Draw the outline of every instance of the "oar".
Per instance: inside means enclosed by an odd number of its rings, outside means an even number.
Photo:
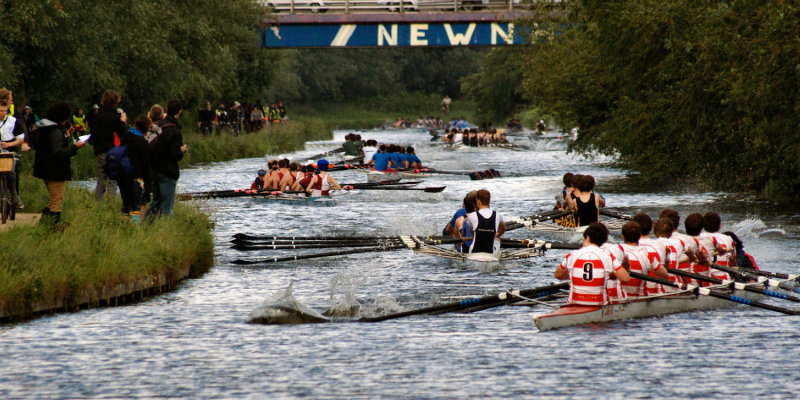
[[[342,147],[341,147],[322,153],[307,157],[306,158],[306,159],[315,161],[319,159],[326,156],[341,152],[343,152],[346,150]]]
[[[379,243],[393,240],[400,241],[399,236],[391,239],[354,239],[342,238],[320,239],[314,239],[308,240],[304,239],[294,240],[283,239],[277,240],[263,240],[253,239],[235,238],[229,241],[231,244],[250,245],[303,245],[310,244],[314,245],[327,244],[332,245],[354,243]]]
[[[800,277],[800,275],[788,274],[771,272],[767,271],[757,270],[749,270],[735,269],[730,267],[726,267],[716,264],[712,264],[712,268],[718,269],[722,271],[730,273],[732,272],[738,274],[747,274],[753,276],[758,276],[781,279],[796,280]]]
[[[572,214],[572,212],[567,210],[554,210],[525,217],[520,217],[505,224],[506,228],[506,231],[528,226],[533,226],[541,222],[549,220],[557,219],[561,217],[567,216]]]
[[[633,217],[629,215],[620,213],[605,209],[606,208],[601,208],[599,211],[600,215],[626,220],[633,220]]]
[[[398,245],[403,243],[398,241],[394,241],[392,242],[355,242],[312,244],[299,244],[295,245],[283,244],[270,245],[266,244],[234,244],[229,247],[233,249],[246,251],[267,250],[305,249],[342,247],[370,247],[377,246]]]
[[[447,187],[445,186],[434,187],[416,188],[403,187],[387,186],[379,186],[375,187],[362,187],[357,189],[362,190],[396,190],[419,191],[423,191],[429,193],[438,193],[443,191]],[[347,188],[343,187],[344,190],[350,190]]]
[[[366,317],[359,320],[361,322],[378,322],[416,315],[427,314],[439,314],[479,307],[483,309],[495,307],[526,300],[520,297],[543,297],[558,293],[558,291],[569,288],[569,282],[564,282],[556,284],[535,288],[516,291],[510,291],[488,296],[478,297],[423,308],[415,310],[411,310],[377,317]]]
[[[572,250],[581,248],[581,244],[574,243],[552,242],[548,242],[541,240],[523,240],[505,239],[501,239],[501,248],[526,248],[549,249],[561,249]]]
[[[800,315],[800,311],[754,302],[748,299],[737,296],[720,293],[709,288],[703,288],[692,285],[687,286],[670,281],[666,279],[658,278],[635,272],[630,272],[630,276],[639,279],[681,289],[691,289],[694,293],[718,298],[736,303],[749,305],[755,307],[783,313],[789,315]],[[740,283],[735,285],[737,290],[748,285]]]
[[[298,255],[286,257],[280,257],[248,260],[238,259],[231,262],[234,264],[243,265],[264,264],[278,262],[325,257],[361,253],[371,252],[388,251],[406,248],[406,245],[392,245],[394,246],[378,247],[373,247],[329,252],[312,254]]]
[[[735,288],[772,297],[788,300],[795,302],[800,302],[800,297],[794,296],[764,288],[753,287],[749,285],[742,285],[744,286]],[[698,281],[711,283],[716,285],[725,284],[721,279],[706,276],[681,270],[671,268],[667,268],[667,271],[672,274],[694,279]]]
[[[235,239],[256,240],[354,240],[359,239],[368,240],[389,240],[398,238],[398,236],[316,236],[278,236],[256,235],[241,233],[237,233],[231,236]],[[426,236],[417,236],[417,238],[425,240],[431,240],[450,239],[450,236],[432,235]]]

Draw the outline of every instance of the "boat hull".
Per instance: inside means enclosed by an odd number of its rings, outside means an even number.
[[[298,205],[317,206],[334,206],[338,205],[338,200],[329,196],[315,197],[311,197],[288,195],[279,195],[275,196],[267,196],[259,198],[261,201],[286,203]]]
[[[405,172],[392,172],[372,171],[367,172],[367,182],[373,183],[377,182],[392,181],[398,181],[401,179],[417,179],[430,176],[434,174],[419,172],[421,173]]]
[[[626,319],[650,317],[675,313],[724,308],[735,306],[734,302],[709,296],[686,293],[665,296],[637,299],[621,303],[602,306],[565,305],[551,313],[533,315],[534,323],[540,331],[545,331],[558,328],[585,324],[610,322]],[[755,301],[763,298],[765,296],[755,293],[736,290],[735,295]]]

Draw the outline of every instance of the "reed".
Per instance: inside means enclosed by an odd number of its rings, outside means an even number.
[[[4,304],[24,315],[35,303],[60,298],[71,304],[84,289],[129,282],[162,273],[168,274],[181,266],[191,265],[193,274],[204,272],[213,265],[213,239],[211,233],[213,224],[207,216],[191,205],[177,204],[173,216],[156,220],[151,224],[134,225],[122,218],[119,212],[119,200],[99,204],[94,201],[93,194],[77,185],[68,185],[62,220],[70,224],[59,233],[41,225],[16,227],[0,233],[0,240],[6,243],[0,263],[0,305]]]

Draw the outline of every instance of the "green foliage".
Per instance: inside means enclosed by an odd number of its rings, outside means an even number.
[[[44,109],[55,101],[66,101],[78,105],[97,103],[105,90],[112,88],[123,94],[123,108],[144,111],[155,100],[178,98],[190,103],[206,97],[221,98],[238,98],[263,91],[272,77],[262,72],[272,70],[273,55],[260,48],[259,26],[266,15],[263,9],[251,0],[233,0],[221,2],[172,1],[141,0],[122,2],[89,2],[77,0],[46,0],[31,2],[5,2],[3,12],[5,23],[0,25],[0,87],[8,87],[15,91],[18,102]]]
[[[168,273],[183,265],[192,265],[193,272],[203,272],[213,265],[213,251],[212,222],[196,208],[185,204],[178,204],[172,216],[160,219],[151,224],[133,225],[119,214],[120,201],[103,204],[96,203],[91,192],[69,184],[65,199],[63,219],[69,222],[69,226],[61,232],[55,232],[42,225],[27,226],[21,225],[0,233],[0,240],[6,243],[0,263],[0,301],[21,311],[28,310],[35,302],[61,298],[69,302],[77,298],[83,289],[130,282],[164,272]]]
[[[580,126],[580,135],[573,148],[581,152],[596,151],[617,156],[621,166],[640,172],[650,179],[666,182],[698,182],[730,190],[753,190],[767,195],[796,198],[800,195],[800,143],[797,139],[800,71],[797,67],[797,56],[800,52],[796,29],[800,24],[800,11],[793,2],[755,1],[718,1],[700,2],[685,0],[666,2],[651,0],[627,1],[583,1],[567,1],[569,11],[559,14],[540,12],[536,17],[538,33],[551,39],[544,43],[537,43],[526,56],[524,85],[528,99],[556,114],[565,126]]]
[[[490,53],[480,61],[480,71],[465,77],[461,79],[462,89],[466,95],[476,106],[476,123],[491,122],[498,122],[515,113],[517,106],[524,103],[521,87],[522,75],[522,60],[519,48],[494,48]]]
[[[378,49],[338,49],[288,50],[282,52],[283,58],[276,66],[275,80],[270,88],[271,95],[293,104],[332,100],[349,102],[361,98],[369,98],[416,92],[441,96],[447,94],[455,98],[460,97],[459,78],[476,71],[479,59],[487,52],[483,49],[461,48],[382,48]]]

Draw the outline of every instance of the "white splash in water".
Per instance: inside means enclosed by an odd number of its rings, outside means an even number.
[[[759,233],[765,229],[766,229],[766,225],[760,218],[756,217],[750,217],[742,221],[738,222],[731,227],[734,233],[741,238],[754,238],[758,237]]]
[[[293,281],[286,288],[277,291],[266,298],[262,304],[250,313],[249,320],[252,323],[269,324],[295,324],[308,323],[327,322],[328,318],[297,301],[293,295]]]

